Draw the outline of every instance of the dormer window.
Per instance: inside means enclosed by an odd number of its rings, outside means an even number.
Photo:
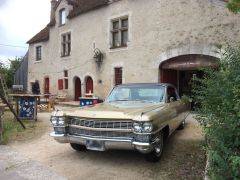
[[[59,23],[60,25],[64,25],[66,22],[66,13],[65,9],[61,9],[59,12]]]

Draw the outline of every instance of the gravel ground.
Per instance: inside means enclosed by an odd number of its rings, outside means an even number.
[[[168,139],[162,159],[157,163],[152,163],[146,162],[140,153],[132,151],[115,151],[97,152],[93,151],[77,152],[72,149],[68,144],[59,144],[48,135],[52,130],[49,120],[51,114],[47,113],[39,113],[38,118],[41,123],[45,124],[44,128],[48,128],[46,132],[31,140],[11,143],[10,146],[25,156],[43,164],[52,170],[66,177],[71,180],[77,179],[108,180],[129,180],[127,179],[136,180],[134,179],[143,180],[148,179],[152,180],[171,179],[203,179],[205,164],[205,153],[202,147],[204,139],[199,125],[191,115],[189,115],[186,121],[186,125],[185,130],[177,131]]]
[[[42,179],[54,180],[58,179],[59,180],[64,180],[68,179],[54,172],[44,165],[38,162],[29,159],[29,158],[25,157],[12,148],[8,147],[10,146],[5,146],[1,145],[0,148],[0,179],[5,180],[44,180]]]

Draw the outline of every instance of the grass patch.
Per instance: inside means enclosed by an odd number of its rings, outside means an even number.
[[[7,111],[5,111],[3,119],[3,143],[1,144],[7,144],[13,141],[22,141],[31,139],[36,137],[40,134],[43,133],[46,129],[45,127],[44,129],[43,123],[38,121],[31,121],[27,120],[23,121],[23,122],[26,127],[26,129],[23,129],[21,125],[15,119],[11,112]]]

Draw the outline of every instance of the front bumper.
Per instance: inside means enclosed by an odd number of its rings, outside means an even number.
[[[51,132],[53,133],[50,133],[50,136],[60,143],[74,143],[86,146],[89,149],[93,150],[97,150],[104,151],[110,149],[129,150],[137,150],[142,153],[148,153],[154,150],[154,149],[156,142],[154,141],[150,143],[140,142],[135,141],[130,139],[126,139],[108,138],[99,138],[84,136],[78,136],[67,134],[56,134],[55,132]],[[89,148],[88,146],[88,142],[91,141],[96,141],[103,145],[104,147],[100,149],[94,148]]]

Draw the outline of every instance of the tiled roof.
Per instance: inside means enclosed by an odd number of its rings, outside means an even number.
[[[69,4],[73,6],[73,10],[69,12],[68,18],[72,18],[81,14],[95,9],[100,8],[109,4],[109,0],[67,0],[68,4]],[[49,40],[49,35],[50,27],[51,27],[55,26],[56,22],[55,18],[53,18],[45,28],[38,33],[26,43],[31,44],[45,41]],[[59,4],[60,4],[61,0],[59,0],[55,8],[56,10]]]
[[[78,15],[95,9],[100,8],[104,6],[107,6],[109,4],[109,0],[78,0],[72,1],[74,0],[68,0],[69,4],[73,5],[73,10],[69,12],[68,18],[72,18]]]
[[[50,29],[48,26],[43,29],[33,37],[27,42],[29,44],[41,42],[49,40],[49,33]]]

